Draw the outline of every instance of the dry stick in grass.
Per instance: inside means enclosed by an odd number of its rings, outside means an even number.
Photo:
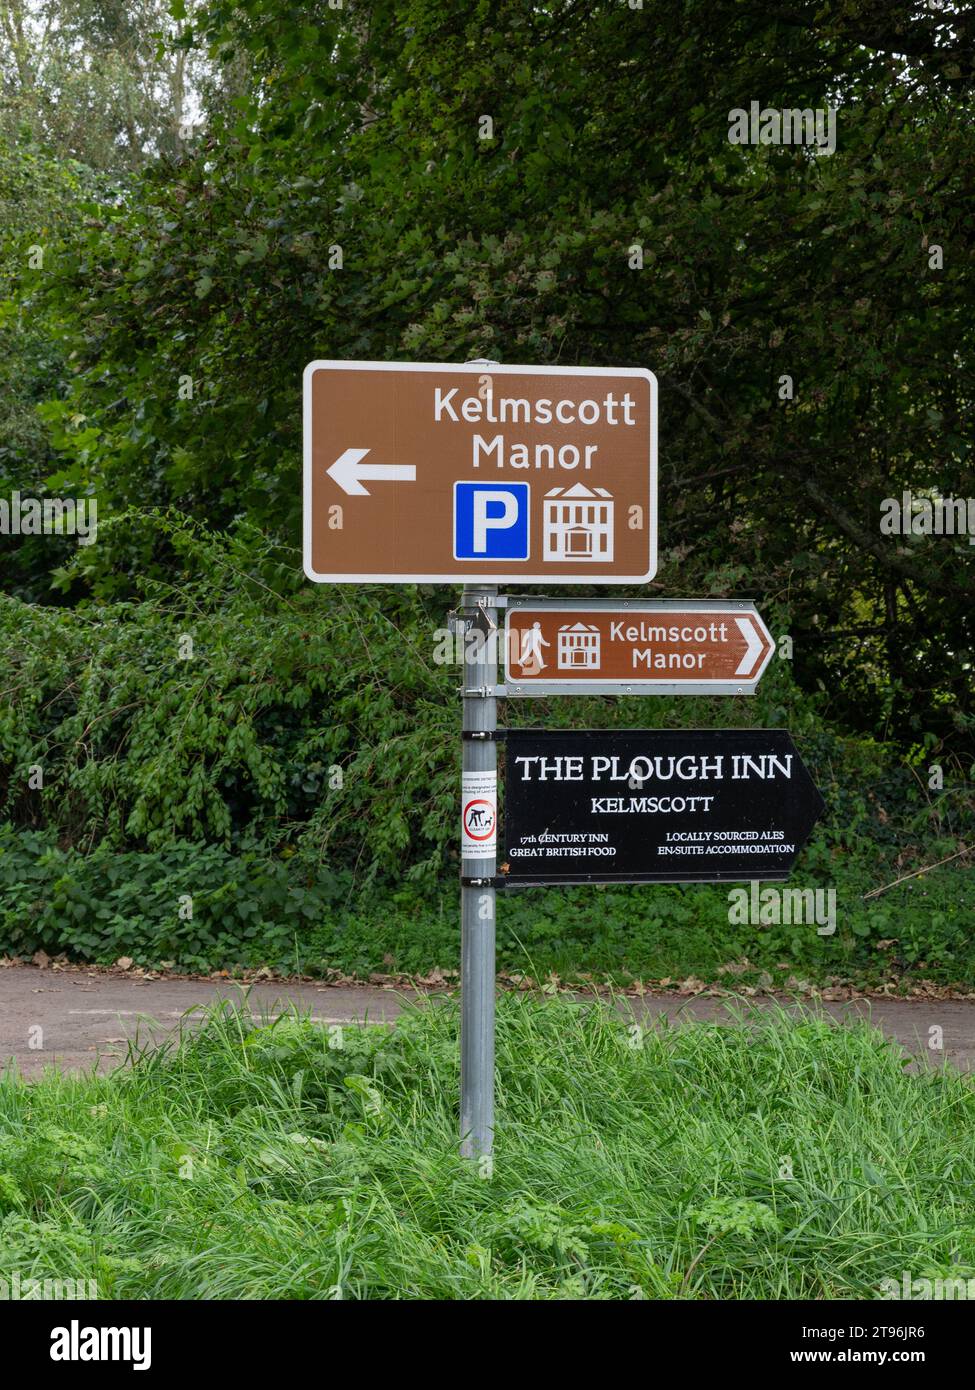
[[[942,860],[905,875],[886,885],[862,895],[864,900],[880,895],[898,884],[936,868],[961,856],[972,852],[975,846],[968,846]]]
[[[681,1293],[688,1288],[690,1280],[694,1270],[701,1260],[704,1255],[721,1237],[725,1232],[719,1231],[707,1241],[691,1262],[683,1277],[680,1288]]]

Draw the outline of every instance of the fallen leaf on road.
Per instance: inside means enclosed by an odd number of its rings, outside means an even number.
[[[724,964],[718,967],[717,973],[737,976],[745,973],[753,968],[747,958],[742,959],[744,960]]]

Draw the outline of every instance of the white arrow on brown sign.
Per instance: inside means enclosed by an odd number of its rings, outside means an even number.
[[[366,448],[347,448],[326,471],[333,480],[347,495],[368,496],[370,491],[362,485],[364,481],[416,481],[416,467],[411,465],[381,464],[366,464],[361,461],[371,452]]]
[[[579,602],[510,597],[507,605],[505,638],[506,694],[516,696],[537,696],[577,692],[627,694],[752,694],[770,660],[776,645],[752,602],[691,600],[656,601],[596,599]]]

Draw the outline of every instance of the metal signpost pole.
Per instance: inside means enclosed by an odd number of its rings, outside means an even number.
[[[497,771],[497,628],[496,585],[483,585],[463,591],[462,611],[467,617],[478,612],[478,630],[483,640],[476,644],[476,660],[463,666],[463,766],[461,889],[462,960],[460,1133],[462,1156],[476,1159],[492,1155],[494,1120],[495,978],[495,895],[497,811],[496,785]],[[483,845],[476,843],[476,836],[485,836]]]

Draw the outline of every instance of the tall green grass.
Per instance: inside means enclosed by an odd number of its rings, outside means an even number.
[[[751,1016],[739,1026],[689,1025],[644,1032],[603,1006],[505,995],[498,1007],[498,1136],[492,1172],[457,1155],[458,1017],[450,1005],[426,1005],[391,1028],[328,1028],[291,1015],[261,1026],[225,1007],[162,1051],[134,1050],[128,1066],[108,1076],[73,1078],[51,1073],[32,1085],[10,1077],[0,1087],[0,1276],[97,1279],[100,1296],[119,1298],[832,1298],[874,1296],[882,1279],[929,1275],[975,1276],[975,1095],[968,1081],[952,1071],[907,1073],[897,1048],[863,1025],[841,1029],[823,1021]]]

